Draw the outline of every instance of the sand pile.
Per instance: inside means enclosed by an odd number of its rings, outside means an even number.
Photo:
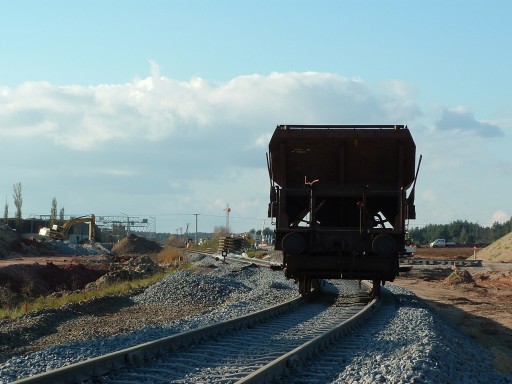
[[[478,259],[489,262],[505,262],[512,263],[512,231],[510,233],[495,241],[488,246],[483,249],[478,251],[476,255]]]

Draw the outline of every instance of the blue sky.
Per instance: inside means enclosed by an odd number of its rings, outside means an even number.
[[[268,188],[265,155],[269,137],[278,123],[363,124],[408,124],[423,160],[417,187],[417,226],[463,219],[487,225],[510,218],[512,111],[511,3],[507,1],[92,1],[0,1],[0,150],[4,160],[0,164],[0,194],[13,214],[12,185],[20,181],[23,187],[23,216],[49,213],[53,196],[68,214],[136,215],[157,217],[157,231],[171,231],[195,219],[187,214],[199,213],[199,231],[209,231],[225,222],[223,207],[232,207],[230,223],[235,232],[261,227],[266,219]]]

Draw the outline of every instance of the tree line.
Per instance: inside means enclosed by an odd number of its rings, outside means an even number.
[[[413,227],[408,230],[408,237],[414,242],[418,244],[428,244],[438,238],[454,241],[459,244],[488,244],[512,232],[512,216],[507,222],[503,223],[496,222],[490,227],[483,227],[476,223],[459,220],[454,221],[448,224],[430,224],[423,227]]]

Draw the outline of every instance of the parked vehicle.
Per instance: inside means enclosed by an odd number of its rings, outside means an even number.
[[[430,247],[432,248],[441,247],[446,247],[446,243],[445,239],[437,239],[430,243]]]
[[[444,239],[437,239],[430,243],[430,247],[432,248],[441,247],[453,247],[457,245],[454,241],[447,241]]]

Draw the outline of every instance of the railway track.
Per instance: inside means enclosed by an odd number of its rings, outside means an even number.
[[[386,289],[381,290],[382,295],[378,315],[374,316],[364,327],[360,327],[354,330],[343,338],[331,343],[328,348],[323,349],[322,353],[298,364],[291,366],[289,374],[275,383],[283,384],[347,382],[339,378],[340,373],[352,362],[353,358],[372,342],[377,331],[386,327],[392,317],[396,315],[397,307],[397,303],[394,296]],[[372,382],[385,382],[385,379],[380,380],[377,378]]]
[[[408,265],[406,266],[414,265],[437,266],[446,266],[450,267],[454,265],[458,267],[482,267],[482,260],[457,259],[400,259],[399,261],[400,265]]]
[[[291,368],[301,364],[340,336],[348,333],[374,314],[379,307],[379,300],[369,300],[367,291],[354,282],[345,281],[339,284],[350,284],[353,294],[349,296],[336,296],[336,287],[327,283],[322,291],[314,300],[296,299],[253,314],[200,329],[186,332],[130,348],[17,381],[14,383],[42,383],[99,382],[108,384],[121,383],[165,382],[182,383],[210,382],[215,383],[264,383],[280,376]]]

